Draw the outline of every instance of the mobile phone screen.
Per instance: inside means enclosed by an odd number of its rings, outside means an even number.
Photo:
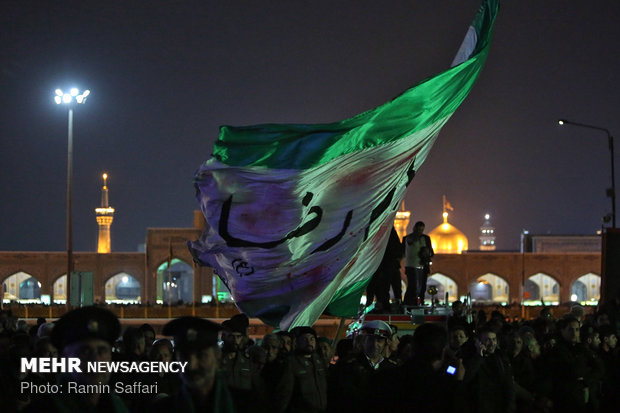
[[[451,375],[454,375],[456,372],[456,367],[452,366],[448,366],[446,370],[446,374],[447,373]]]

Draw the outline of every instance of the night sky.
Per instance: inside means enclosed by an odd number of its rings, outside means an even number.
[[[67,108],[53,102],[54,89],[75,86],[92,90],[87,104],[76,108],[74,127],[74,250],[96,251],[97,231],[94,210],[100,203],[101,173],[109,173],[110,203],[116,210],[112,233],[112,251],[135,251],[145,238],[148,227],[191,227],[196,202],[192,182],[194,172],[209,156],[221,124],[242,125],[261,123],[323,123],[341,120],[382,104],[422,80],[448,68],[479,5],[479,0],[201,1],[3,0],[0,4],[0,194],[0,251],[62,251],[65,247],[65,202],[67,147]],[[517,250],[522,229],[535,233],[591,234],[601,227],[601,218],[612,209],[604,190],[610,186],[610,160],[605,133],[557,124],[558,117],[601,126],[620,135],[620,3],[616,0],[504,0],[500,11],[488,61],[473,91],[441,132],[436,144],[408,190],[406,201],[414,220],[425,220],[428,231],[441,223],[443,193],[454,207],[449,221],[464,232],[475,250],[484,214],[489,212],[496,229],[498,250]]]

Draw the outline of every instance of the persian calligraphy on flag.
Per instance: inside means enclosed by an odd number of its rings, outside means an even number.
[[[361,295],[382,258],[396,212],[415,173],[425,160],[440,130],[468,94],[480,73],[487,56],[499,0],[487,0],[482,3],[450,69],[422,82],[381,106],[340,122],[324,124],[269,124],[241,127],[222,126],[212,156],[198,170],[195,177],[197,197],[206,220],[206,229],[200,239],[189,245],[197,263],[211,267],[228,287],[238,308],[248,315],[285,330],[298,325],[312,325],[323,312],[341,316],[353,316],[357,313]]]

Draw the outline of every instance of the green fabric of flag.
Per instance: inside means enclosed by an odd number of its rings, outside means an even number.
[[[381,106],[340,122],[314,125],[268,124],[243,127],[223,126],[211,158],[202,165],[196,174],[194,187],[208,226],[200,239],[189,246],[198,263],[212,267],[230,290],[237,306],[245,313],[282,329],[300,325],[312,325],[323,312],[340,316],[356,316],[361,295],[381,260],[396,212],[415,173],[426,158],[441,128],[467,96],[481,71],[487,56],[499,0],[486,0],[482,4],[456,56],[451,68],[422,82]]]

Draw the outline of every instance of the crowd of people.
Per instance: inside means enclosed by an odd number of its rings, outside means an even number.
[[[576,306],[560,319],[554,319],[548,308],[543,308],[537,319],[510,323],[500,312],[467,314],[464,306],[459,301],[452,303],[453,313],[446,323],[427,323],[417,326],[414,334],[399,334],[397,327],[378,320],[366,321],[355,333],[334,343],[307,325],[253,339],[248,336],[249,320],[244,314],[239,314],[220,324],[196,317],[182,317],[166,323],[159,338],[150,324],[122,329],[116,316],[102,308],[88,307],[72,310],[52,324],[41,320],[33,327],[5,312],[0,313],[0,411],[13,412],[280,412],[341,412],[345,409],[358,412],[615,412],[619,405],[620,363],[617,347],[617,313],[603,310],[586,316],[582,307]],[[186,364],[183,372],[137,372],[119,373],[97,372],[21,372],[20,359],[39,357],[76,357],[83,361],[180,361]],[[70,382],[84,391],[67,391]]]

